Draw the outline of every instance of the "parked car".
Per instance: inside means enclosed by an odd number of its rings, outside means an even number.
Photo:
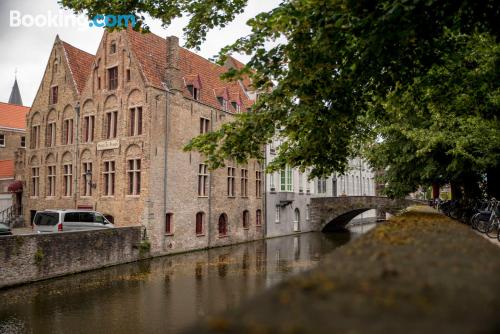
[[[82,210],[61,210],[49,209],[51,210],[38,211],[35,215],[33,223],[34,231],[38,233],[48,233],[74,231],[114,228],[114,225],[107,220],[104,215],[96,211]]]
[[[6,225],[2,223],[0,223],[0,236],[12,235],[11,229]]]

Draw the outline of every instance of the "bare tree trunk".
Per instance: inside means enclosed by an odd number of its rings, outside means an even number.
[[[500,196],[500,165],[496,165],[498,166],[491,168],[487,170],[487,194],[489,198],[494,197],[499,200]]]
[[[440,190],[439,184],[435,182],[435,183],[432,184],[432,198],[434,199],[439,198]]]

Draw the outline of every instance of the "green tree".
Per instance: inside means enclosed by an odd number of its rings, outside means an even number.
[[[222,50],[219,59],[222,63],[226,54],[235,52],[250,55],[251,59],[244,69],[227,72],[226,79],[235,79],[243,75],[249,75],[260,96],[254,108],[255,112],[239,115],[234,122],[224,125],[220,130],[195,138],[186,148],[204,153],[211,168],[221,167],[229,157],[241,163],[251,157],[260,157],[262,145],[278,134],[286,139],[269,169],[280,169],[287,165],[312,169],[312,177],[344,171],[349,157],[360,153],[360,148],[369,143],[386,157],[385,163],[394,158],[400,162],[389,166],[388,178],[394,185],[393,195],[411,191],[416,184],[432,179],[447,180],[454,171],[468,165],[464,162],[479,159],[492,152],[466,149],[463,144],[423,154],[422,140],[427,134],[417,132],[410,138],[399,129],[388,126],[388,122],[395,117],[396,107],[417,107],[406,100],[418,100],[420,92],[418,81],[441,69],[458,48],[454,36],[470,37],[476,34],[487,37],[494,44],[498,43],[500,5],[494,0],[472,0],[452,1],[430,0],[284,0],[275,9],[258,15],[247,22],[253,31]],[[134,13],[140,20],[135,28],[147,28],[142,16],[146,12],[168,26],[175,17],[188,16],[190,20],[185,29],[187,47],[198,47],[210,29],[224,26],[245,9],[247,0],[132,0],[112,1],[90,0],[60,0],[63,5],[77,12],[85,12],[90,16],[105,13]],[[455,130],[468,131],[468,115],[479,125],[472,128],[480,132],[491,127],[483,121],[484,115],[473,115],[464,110],[455,128],[440,135],[457,141]],[[433,110],[434,121],[447,120],[446,110]],[[415,117],[415,129],[426,129],[420,122],[428,117]],[[373,159],[380,167],[384,166],[384,159]],[[444,144],[434,137],[434,148]],[[459,162],[449,156],[449,152],[461,157]],[[384,138],[384,145],[377,145],[376,138]],[[436,135],[445,130],[435,126]],[[497,117],[497,104],[492,113]],[[441,81],[435,80],[434,84],[440,87]],[[463,83],[456,81],[457,90]],[[483,167],[489,163],[478,162]],[[466,79],[457,75],[457,80]]]
[[[480,194],[479,184],[488,169],[499,165],[500,157],[500,123],[498,119],[498,111],[500,107],[500,72],[498,68],[500,57],[500,46],[490,34],[478,34],[466,35],[449,32],[447,36],[449,46],[454,45],[452,52],[443,53],[438,61],[426,72],[414,78],[412,84],[398,85],[383,99],[384,118],[379,120],[376,134],[384,138],[367,152],[373,165],[386,169],[385,179],[388,183],[387,193],[394,196],[401,196],[415,189],[418,185],[436,183],[440,184],[451,183],[455,197],[460,197],[462,190],[468,198]]]

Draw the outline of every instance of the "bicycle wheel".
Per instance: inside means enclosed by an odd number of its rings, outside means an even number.
[[[491,225],[489,221],[481,220],[479,219],[478,223],[477,224],[477,230],[482,233],[487,233],[487,231],[489,231]]]

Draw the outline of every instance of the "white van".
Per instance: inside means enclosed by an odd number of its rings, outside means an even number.
[[[34,231],[38,233],[49,233],[73,231],[78,231],[98,229],[114,228],[114,225],[109,222],[101,213],[95,211],[83,210],[46,210],[42,211],[38,211],[35,215],[33,223]]]

